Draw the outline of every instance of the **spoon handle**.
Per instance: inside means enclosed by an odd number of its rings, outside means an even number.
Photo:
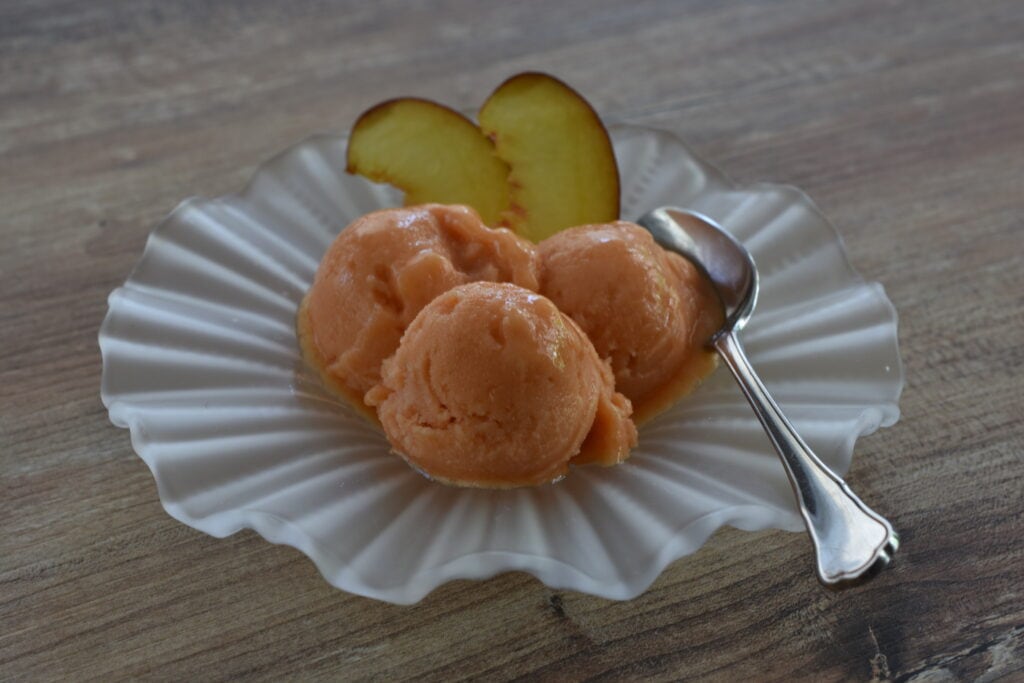
[[[871,570],[887,566],[898,545],[898,539],[889,522],[868,507],[855,495],[841,478],[822,463],[797,433],[756,374],[735,334],[731,332],[718,336],[712,344],[729,367],[783,462],[815,549],[818,578],[827,586],[838,587],[874,574]]]

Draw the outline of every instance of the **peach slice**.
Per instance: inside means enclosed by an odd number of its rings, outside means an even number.
[[[383,102],[362,114],[351,130],[347,155],[347,170],[377,182],[386,182],[404,191],[406,205],[430,203],[466,204],[476,209],[487,226],[497,226],[509,206],[508,178],[509,166],[495,155],[494,145],[471,120],[452,109],[431,101],[414,98],[401,98]]]
[[[479,111],[480,128],[494,142],[496,153],[512,169],[508,178],[510,206],[504,217],[504,224],[522,236],[537,242],[565,228],[585,224],[609,222],[619,219],[619,175],[611,141],[598,115],[584,98],[558,79],[543,73],[527,72],[512,77],[499,86]]]

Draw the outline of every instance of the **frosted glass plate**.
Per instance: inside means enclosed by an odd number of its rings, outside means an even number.
[[[784,471],[730,376],[721,368],[694,394],[640,431],[640,442],[627,464],[612,468],[578,467],[562,483],[530,489],[505,491],[463,490],[428,482],[391,453],[383,436],[326,392],[300,359],[294,326],[295,312],[325,249],[339,231],[360,214],[401,203],[394,191],[345,173],[345,137],[318,135],[265,163],[241,195],[184,201],[152,232],[140,261],[125,284],[113,292],[99,338],[103,359],[102,399],[115,426],[129,428],[134,449],[152,470],[163,506],[175,519],[219,538],[250,527],[272,542],[292,545],[310,557],[330,583],[346,591],[396,603],[413,603],[446,581],[522,569],[549,585],[624,600],[643,592],[669,562],[695,552],[718,527],[803,529]],[[770,185],[737,188],[668,133],[628,125],[611,128],[622,177],[623,217],[634,219],[650,208],[668,204],[694,208],[718,220],[752,251],[762,275],[762,297],[743,337],[752,362],[801,433],[828,465],[845,473],[857,437],[896,422],[902,381],[894,309],[878,283],[867,283],[850,267],[837,233],[805,194],[795,188]]]

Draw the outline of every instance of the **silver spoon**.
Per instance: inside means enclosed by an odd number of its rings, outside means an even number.
[[[747,322],[755,306],[758,293],[758,275],[753,259],[747,250],[712,220],[694,211],[665,207],[648,212],[638,221],[662,247],[680,254],[702,269],[713,283],[724,306],[725,324],[710,341],[733,374],[783,462],[815,550],[817,574],[822,583],[830,587],[842,587],[870,577],[889,564],[898,546],[898,538],[889,522],[866,506],[839,476],[822,463],[797,433],[770,395],[750,364],[736,334]]]

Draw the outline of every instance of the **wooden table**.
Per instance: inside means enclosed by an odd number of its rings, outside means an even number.
[[[1024,680],[1024,115],[1024,5],[1018,0],[700,2],[646,1],[351,3],[275,2],[42,2],[0,5],[0,482],[0,680],[456,678],[794,680]],[[551,590],[524,573],[446,585],[414,607],[395,607],[331,589],[303,555],[247,532],[218,541],[173,521],[160,507],[150,473],[100,405],[97,333],[109,292],[125,279],[156,222],[183,197],[238,191],[258,163],[314,131],[344,131],[362,109],[387,97],[411,94],[472,108],[504,77],[529,68],[554,72],[580,89],[605,116],[673,129],[740,182],[772,180],[806,189],[837,225],[861,274],[883,283],[898,309],[907,380],[899,424],[860,441],[849,482],[899,527],[904,544],[895,567],[867,586],[840,593],[825,592],[812,578],[810,544],[798,533],[720,531],[695,555],[673,564],[644,595],[628,603]]]

